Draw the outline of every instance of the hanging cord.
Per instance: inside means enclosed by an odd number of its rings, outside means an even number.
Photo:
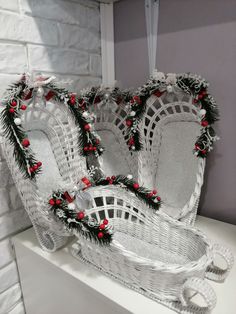
[[[147,38],[148,48],[149,68],[149,72],[150,76],[151,76],[156,68],[156,64],[157,46],[157,39],[158,25],[159,5],[159,0],[145,0],[145,8],[146,22]]]

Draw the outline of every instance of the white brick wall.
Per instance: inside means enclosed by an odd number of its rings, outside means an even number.
[[[97,85],[101,83],[100,27],[99,23],[100,17],[98,4],[91,0],[0,0],[0,98],[7,86],[19,78],[21,73],[27,71],[34,71],[41,72],[46,75],[54,74],[60,79],[73,81],[71,85],[66,87],[74,90],[78,90],[89,85]],[[30,226],[30,222],[24,210],[0,149],[0,314],[24,314],[24,310],[14,254],[11,242],[11,236],[20,231]]]

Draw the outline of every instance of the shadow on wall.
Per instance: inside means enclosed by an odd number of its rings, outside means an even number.
[[[101,55],[100,32],[100,19],[99,6],[96,2],[82,0],[77,2],[64,0],[61,1],[53,0],[48,1],[44,0],[40,1],[34,0],[23,0],[22,8],[25,15],[33,17],[41,38],[41,44],[27,44],[30,71],[39,72],[46,74],[55,73],[58,78],[69,82],[73,81],[72,86],[67,86],[68,89],[77,90],[92,85],[99,85],[101,82]]]
[[[163,3],[166,0],[160,0],[160,11],[161,13],[158,33],[160,34],[177,32],[179,31],[189,29],[196,28],[235,21],[236,4],[236,0],[226,0],[228,1],[216,0],[199,1],[191,0],[182,0],[174,1],[176,0],[167,1],[167,5]],[[169,23],[164,23],[160,20],[165,19]]]

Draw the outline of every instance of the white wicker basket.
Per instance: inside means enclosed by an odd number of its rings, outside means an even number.
[[[49,210],[47,200],[50,193],[57,188],[76,185],[79,178],[86,174],[86,165],[85,158],[81,158],[77,144],[78,140],[78,129],[71,114],[66,106],[62,103],[47,103],[46,107],[41,104],[37,106],[32,102],[22,116],[22,125],[27,132],[31,145],[36,156],[43,164],[43,170],[35,182],[24,177],[15,161],[13,150],[12,146],[6,138],[3,138],[3,150],[11,173],[24,206],[30,218],[39,241],[43,249],[50,251],[54,251],[59,248],[67,242],[67,237],[71,235],[62,224],[57,221]]]
[[[129,150],[127,143],[126,125],[125,123],[128,115],[127,106],[123,103],[118,104],[113,101],[109,101],[106,105],[100,106],[99,105],[93,106],[92,111],[94,114],[95,119],[94,122],[94,127],[96,131],[101,138],[102,145],[104,146],[105,150],[103,154],[99,159],[101,168],[105,176],[109,176],[121,174],[132,174],[134,178],[138,178],[138,165],[137,154],[136,154]]]
[[[159,98],[153,95],[147,100],[147,108],[140,127],[143,144],[143,149],[139,154],[139,181],[149,188],[157,187],[159,192],[162,197],[163,204],[161,210],[177,220],[183,221],[188,224],[194,224],[198,206],[203,180],[205,165],[205,159],[194,156],[193,149],[197,138],[200,134],[200,122],[199,109],[193,102],[193,97],[179,90],[177,92],[165,93]]]
[[[175,221],[162,213],[154,215],[149,208],[143,207],[141,202],[131,194],[117,187],[96,187],[88,190],[92,198],[92,207],[85,213],[99,221],[106,218],[114,228],[114,238],[109,246],[99,246],[95,243],[78,235],[78,241],[73,245],[72,254],[77,258],[85,262],[131,288],[181,313],[207,313],[215,306],[216,300],[214,292],[204,279],[205,277],[217,280],[223,280],[232,266],[233,260],[232,254],[226,249],[219,247],[215,250],[203,234],[190,227]],[[202,295],[206,303],[204,308],[194,305],[188,297],[188,293],[190,289]],[[213,258],[214,252],[224,256],[227,266],[227,270],[221,270],[213,265]]]

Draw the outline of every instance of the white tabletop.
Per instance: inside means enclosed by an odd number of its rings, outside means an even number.
[[[173,311],[125,287],[84,264],[72,257],[67,248],[62,249],[54,253],[47,253],[40,248],[32,228],[14,237],[14,241],[37,254],[44,259],[60,269],[60,270],[69,274],[89,287],[95,290],[99,289],[99,293],[105,296],[112,301],[118,304],[131,313],[140,314],[151,314],[155,313],[168,314],[174,313]],[[236,226],[199,216],[198,215],[196,226],[199,229],[205,232],[213,242],[224,244],[231,249],[234,255],[236,256]],[[235,264],[225,283],[219,283],[209,282],[214,289],[217,295],[217,305],[213,312],[215,314],[236,314],[236,267]]]

